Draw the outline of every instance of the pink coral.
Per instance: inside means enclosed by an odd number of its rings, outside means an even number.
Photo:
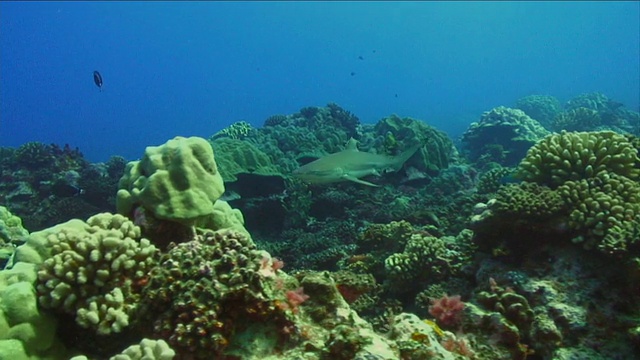
[[[441,326],[446,327],[455,325],[460,321],[464,305],[459,295],[449,297],[445,294],[441,299],[431,299],[431,305],[428,310],[431,315],[434,316],[437,322]]]

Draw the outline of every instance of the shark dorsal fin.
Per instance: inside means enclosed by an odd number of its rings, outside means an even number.
[[[358,141],[352,137],[347,141],[347,142],[345,145],[345,150],[359,151],[357,147]]]

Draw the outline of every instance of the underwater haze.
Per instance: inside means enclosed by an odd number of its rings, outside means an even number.
[[[598,91],[636,111],[640,108],[640,14],[638,2],[211,2],[1,2],[0,7],[0,101],[0,146],[18,146],[30,140],[78,147],[89,161],[104,161],[114,154],[137,160],[147,145],[158,145],[178,135],[207,137],[241,119],[259,128],[270,115],[293,113],[306,106],[323,106],[332,101],[354,113],[365,123],[373,123],[392,113],[421,119],[457,138],[483,112],[500,105],[511,106],[518,98],[533,94],[551,95],[565,101],[581,93]],[[103,74],[102,90],[94,84],[93,71]]]

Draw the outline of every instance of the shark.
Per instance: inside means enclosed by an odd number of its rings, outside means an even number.
[[[380,186],[361,179],[360,178],[370,175],[380,176],[381,174],[393,171],[396,172],[400,170],[404,163],[423,145],[415,145],[402,153],[394,157],[366,152],[362,152],[357,149],[357,141],[352,138],[348,142],[344,150],[331,154],[327,155],[298,168],[292,172],[293,176],[311,184],[323,184],[350,181],[369,186]]]

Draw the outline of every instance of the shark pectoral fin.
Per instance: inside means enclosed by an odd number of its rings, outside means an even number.
[[[345,175],[342,177],[346,180],[352,181],[358,183],[365,185],[376,187],[379,187],[379,185],[374,184],[349,175]]]

